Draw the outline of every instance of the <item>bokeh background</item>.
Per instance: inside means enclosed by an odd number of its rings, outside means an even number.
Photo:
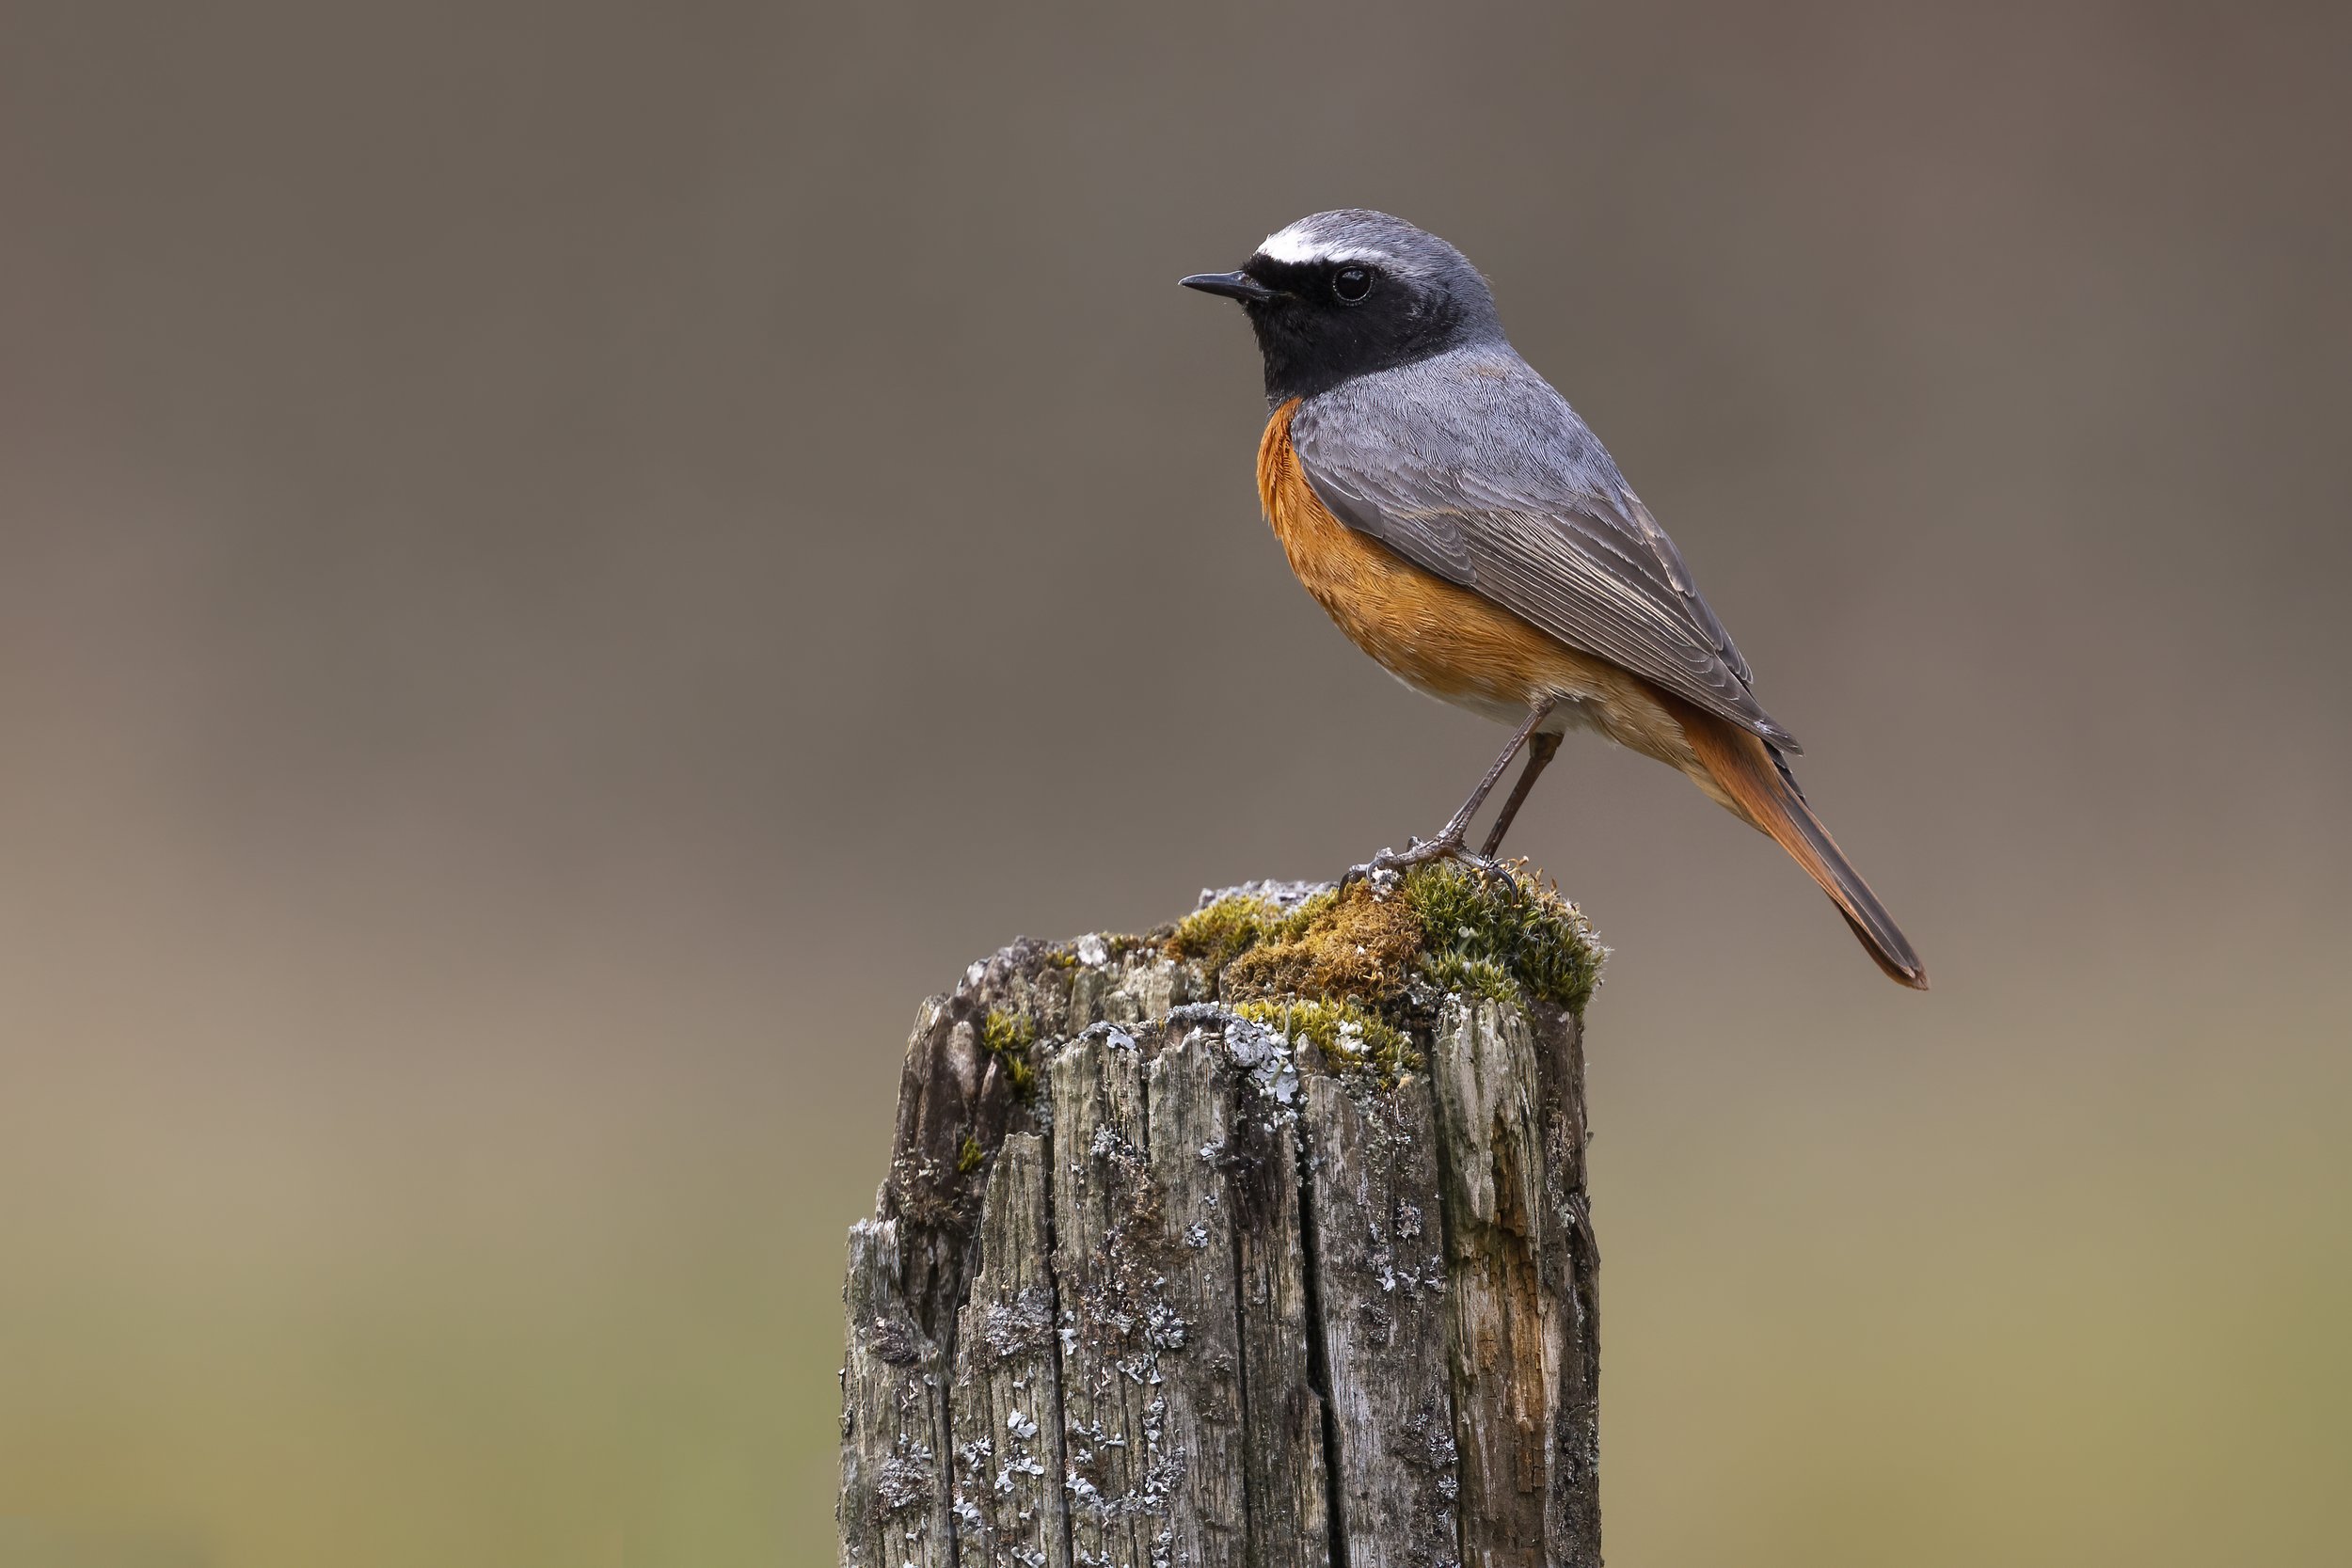
[[[701,1568],[830,1562],[841,1237],[881,1176],[899,1053],[918,998],[1009,937],[1149,927],[1241,877],[1321,875],[1438,821],[1498,734],[1400,689],[1347,646],[1289,578],[1256,510],[1257,362],[1236,311],[1172,286],[1311,209],[1375,204],[1454,237],[1491,276],[1518,343],[1593,420],[1683,548],[1807,752],[1810,792],[1929,957],[1933,994],[1887,986],[1803,877],[1674,776],[1586,741],[1570,748],[1515,838],[1589,909],[1616,955],[1590,1017],[1603,1281],[1605,1510],[1623,1564],[2337,1564],[2352,1559],[2352,1063],[2345,645],[2352,344],[2352,10],[2341,6],[1078,6],[5,3],[0,52],[0,1563]]]

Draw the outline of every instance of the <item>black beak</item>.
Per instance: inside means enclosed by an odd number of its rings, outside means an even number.
[[[1275,297],[1277,293],[1243,271],[1213,273],[1189,276],[1179,279],[1181,286],[1249,303],[1263,303]]]

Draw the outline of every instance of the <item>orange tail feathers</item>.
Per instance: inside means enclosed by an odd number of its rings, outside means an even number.
[[[1902,932],[1808,806],[1785,765],[1765,741],[1693,706],[1677,703],[1684,733],[1694,753],[1740,816],[1778,843],[1829,895],[1867,951],[1890,978],[1914,989],[1929,989],[1925,968]]]

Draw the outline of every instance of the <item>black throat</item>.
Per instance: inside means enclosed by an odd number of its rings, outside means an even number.
[[[1360,376],[1414,363],[1501,333],[1483,288],[1472,300],[1428,281],[1389,274],[1358,304],[1345,304],[1332,293],[1330,263],[1283,263],[1258,257],[1244,270],[1277,293],[1271,298],[1244,305],[1261,349],[1268,406],[1315,395]]]

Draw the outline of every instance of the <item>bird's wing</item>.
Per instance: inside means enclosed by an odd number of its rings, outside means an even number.
[[[1790,752],[1801,749],[1753,696],[1749,667],[1695,586],[1678,551],[1565,401],[1531,371],[1517,366],[1512,387],[1490,375],[1448,404],[1445,418],[1378,404],[1303,405],[1290,425],[1293,447],[1315,493],[1343,524],[1381,541],[1414,563],[1481,594],[1580,651],[1605,657]]]

